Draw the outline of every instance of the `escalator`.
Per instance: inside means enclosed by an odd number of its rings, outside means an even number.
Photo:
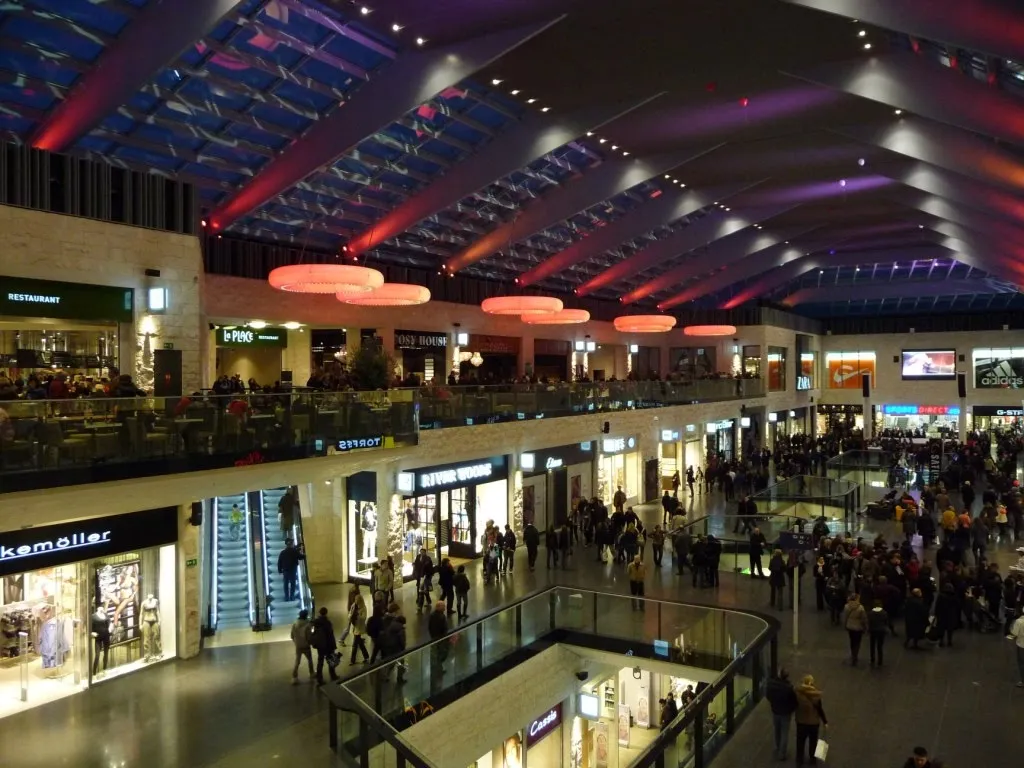
[[[280,502],[287,489],[280,488],[261,491],[260,505],[262,510],[264,550],[266,554],[266,573],[268,602],[268,623],[273,626],[290,623],[295,620],[299,610],[310,607],[307,600],[308,588],[304,563],[300,563],[298,582],[295,599],[288,601],[284,600],[284,579],[277,569],[278,556],[285,547],[285,538],[291,539],[298,547],[302,542],[300,515],[295,515],[294,523],[288,531],[282,531],[279,523],[278,510]]]
[[[251,626],[253,618],[251,594],[252,569],[250,525],[251,517],[248,508],[246,495],[240,494],[215,498],[213,506],[214,530],[213,535],[215,568],[212,569],[215,576],[212,625],[218,629],[242,628]]]

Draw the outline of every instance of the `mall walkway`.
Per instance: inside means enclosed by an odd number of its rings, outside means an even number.
[[[286,642],[205,650],[196,660],[174,661],[0,721],[0,765],[21,768],[50,768],[61,765],[83,768],[183,766],[233,768],[303,763],[304,768],[339,765],[327,748],[325,708],[313,685],[290,686],[291,647]],[[1019,726],[1012,720],[1024,704],[1024,691],[1015,690],[1013,646],[1000,635],[958,635],[955,649],[905,653],[899,641],[889,641],[887,667],[879,671],[845,666],[845,634],[830,627],[827,617],[814,611],[809,580],[800,627],[800,648],[791,648],[792,613],[784,613],[781,660],[796,676],[812,672],[825,690],[825,707],[832,722],[830,766],[901,766],[909,748],[919,743],[950,760],[949,765],[1012,765],[1020,750]],[[628,593],[624,567],[595,563],[594,550],[582,550],[570,571],[527,570],[524,557],[517,558],[517,574],[484,588],[477,563],[472,568],[471,613],[476,615],[553,583]],[[768,610],[768,584],[723,571],[720,590],[694,590],[688,576],[680,580],[671,573],[667,557],[665,567],[649,576],[648,595]],[[755,768],[772,765],[767,713],[762,705],[713,765],[729,768]],[[407,584],[400,596],[410,620],[410,645],[426,640],[425,619],[416,619],[413,588]],[[343,586],[320,590],[333,615],[342,615]],[[698,497],[695,513],[723,514],[722,496]],[[661,509],[651,505],[642,511],[648,523],[656,522]],[[1011,558],[1008,549],[999,558],[1006,564]]]

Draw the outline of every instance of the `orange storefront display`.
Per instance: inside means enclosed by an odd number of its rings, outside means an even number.
[[[827,380],[827,388],[832,389],[846,389],[857,390],[861,389],[861,377],[865,374],[869,374],[874,385],[876,374],[876,361],[874,352],[831,352],[826,354]]]

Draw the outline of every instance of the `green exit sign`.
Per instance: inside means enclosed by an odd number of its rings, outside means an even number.
[[[185,567],[190,568],[197,567],[198,563],[198,558],[190,558],[185,561]]]
[[[174,348],[174,344],[172,343],[164,343],[163,345],[163,349],[168,350],[173,350]]]

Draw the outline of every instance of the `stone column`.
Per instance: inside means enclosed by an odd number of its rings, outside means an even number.
[[[521,340],[520,351],[518,358],[518,375],[522,376],[527,374],[528,371],[531,376],[535,372],[534,361],[535,357],[534,348],[534,339],[533,335],[524,334]]]
[[[287,330],[287,337],[288,345],[284,351],[284,369],[292,371],[294,386],[304,386],[310,377],[311,369],[311,332],[307,329]]]
[[[191,505],[180,505],[178,509],[177,582],[177,654],[180,658],[187,659],[198,655],[200,650],[202,599],[200,538],[201,526],[194,526],[190,524]],[[210,563],[203,566],[216,568],[216,563]]]

